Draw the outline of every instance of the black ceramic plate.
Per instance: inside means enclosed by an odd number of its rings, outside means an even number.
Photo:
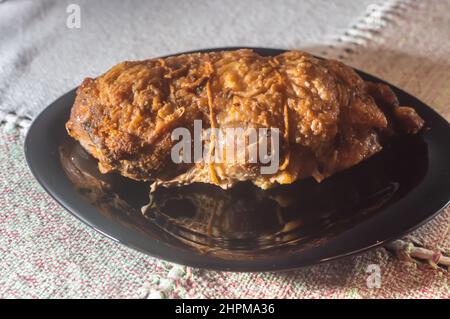
[[[244,182],[227,192],[210,185],[199,184],[178,188],[158,190],[152,197],[150,207],[140,209],[150,201],[148,184],[135,182],[114,174],[102,175],[98,173],[95,160],[67,135],[64,126],[75,97],[75,90],[68,92],[46,108],[33,122],[25,141],[26,158],[35,177],[49,194],[71,213],[101,233],[124,244],[154,256],[178,263],[203,268],[238,271],[262,271],[291,269],[325,261],[360,252],[397,238],[411,231],[434,216],[450,201],[450,125],[432,109],[402,90],[392,87],[402,104],[413,106],[425,120],[427,128],[417,135],[393,139],[380,153],[352,168],[335,175],[319,184],[311,179],[302,180],[294,184],[264,191]],[[263,55],[280,54],[283,50],[257,48],[257,52]],[[362,72],[358,72],[365,80],[383,82]]]

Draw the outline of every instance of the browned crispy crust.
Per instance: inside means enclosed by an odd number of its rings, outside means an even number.
[[[118,171],[123,175],[138,180],[157,180],[168,185],[201,182],[213,183],[226,188],[241,180],[249,180],[263,188],[291,182],[303,177],[312,176],[319,180],[358,163],[380,150],[379,134],[416,133],[423,125],[423,121],[412,108],[400,106],[395,95],[386,85],[364,82],[352,69],[337,61],[319,59],[300,51],[287,52],[274,57],[263,57],[250,50],[187,54],[160,59],[120,63],[96,79],[86,78],[78,90],[70,119],[66,125],[69,134],[80,142],[98,161],[101,172]],[[203,127],[276,127],[282,131],[280,170],[275,174],[263,177],[252,165],[222,164],[211,167],[203,163],[176,165],[170,160],[170,151],[173,144],[170,137],[172,129],[178,127],[192,128],[194,119],[203,120]]]

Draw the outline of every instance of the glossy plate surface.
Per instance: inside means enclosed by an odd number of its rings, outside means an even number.
[[[413,230],[434,216],[450,201],[450,124],[429,107],[404,91],[391,86],[399,98],[401,105],[413,106],[425,120],[427,128],[417,135],[394,139],[379,153],[359,165],[335,175],[319,184],[311,179],[305,179],[290,185],[263,191],[245,182],[226,192],[214,186],[199,184],[184,187],[158,190],[149,199],[149,185],[124,178],[116,174],[103,175],[98,172],[95,160],[67,135],[64,127],[75,97],[75,90],[70,91],[48,106],[35,120],[30,128],[25,141],[26,158],[35,177],[47,192],[72,214],[101,233],[128,246],[157,257],[178,263],[203,268],[237,271],[268,271],[292,269],[360,252],[397,238]],[[284,50],[252,48],[262,55],[280,54]],[[364,79],[379,82],[383,81],[358,71]]]

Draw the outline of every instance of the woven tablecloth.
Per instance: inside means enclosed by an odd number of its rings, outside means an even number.
[[[441,297],[450,298],[450,277],[447,270],[432,264],[406,260],[382,248],[375,249],[360,255],[284,273],[232,273],[202,270],[177,265],[152,258],[104,238],[68,214],[46,194],[34,180],[26,166],[23,153],[23,135],[32,116],[47,103],[41,96],[34,102],[32,93],[25,90],[38,89],[50,84],[32,84],[20,79],[25,94],[14,99],[9,93],[17,83],[10,83],[9,87],[0,81],[0,118],[1,122],[0,143],[0,297],[43,298],[52,297],[151,298],[158,297],[291,298]],[[313,37],[310,45],[302,48],[327,57],[333,57],[382,78],[411,93],[433,107],[445,117],[450,120],[450,1],[388,1],[368,6],[365,13],[352,21],[350,28],[316,45]],[[436,218],[403,240],[439,253],[448,254],[450,250],[450,209],[447,208]],[[373,265],[380,268],[380,287],[367,285]],[[292,42],[281,45],[282,41],[271,46],[298,48],[300,44]],[[21,58],[26,60],[42,52],[28,52]],[[19,101],[32,107],[14,107]],[[58,93],[50,89],[47,98]],[[228,44],[243,45],[235,39]],[[23,78],[30,76],[25,68]],[[262,43],[257,39],[251,45]]]

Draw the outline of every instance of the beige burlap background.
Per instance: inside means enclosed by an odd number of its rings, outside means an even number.
[[[234,298],[429,298],[450,298],[450,276],[448,270],[417,259],[405,260],[381,247],[360,255],[284,273],[231,273],[201,270],[177,265],[152,258],[110,241],[82,224],[57,205],[35,182],[25,164],[20,133],[13,126],[25,127],[28,121],[9,114],[0,114],[1,125],[4,129],[0,131],[0,252],[0,297],[52,297],[151,298],[155,297]],[[450,0],[414,1],[389,1],[382,5],[375,5],[341,37],[330,39],[330,45],[306,48],[315,53],[340,59],[353,66],[384,79],[420,98],[450,120]],[[450,209],[450,208],[403,240],[431,251],[449,255],[450,247]],[[381,270],[381,286],[377,288],[366,285],[372,264]],[[409,251],[400,249],[400,253]]]

